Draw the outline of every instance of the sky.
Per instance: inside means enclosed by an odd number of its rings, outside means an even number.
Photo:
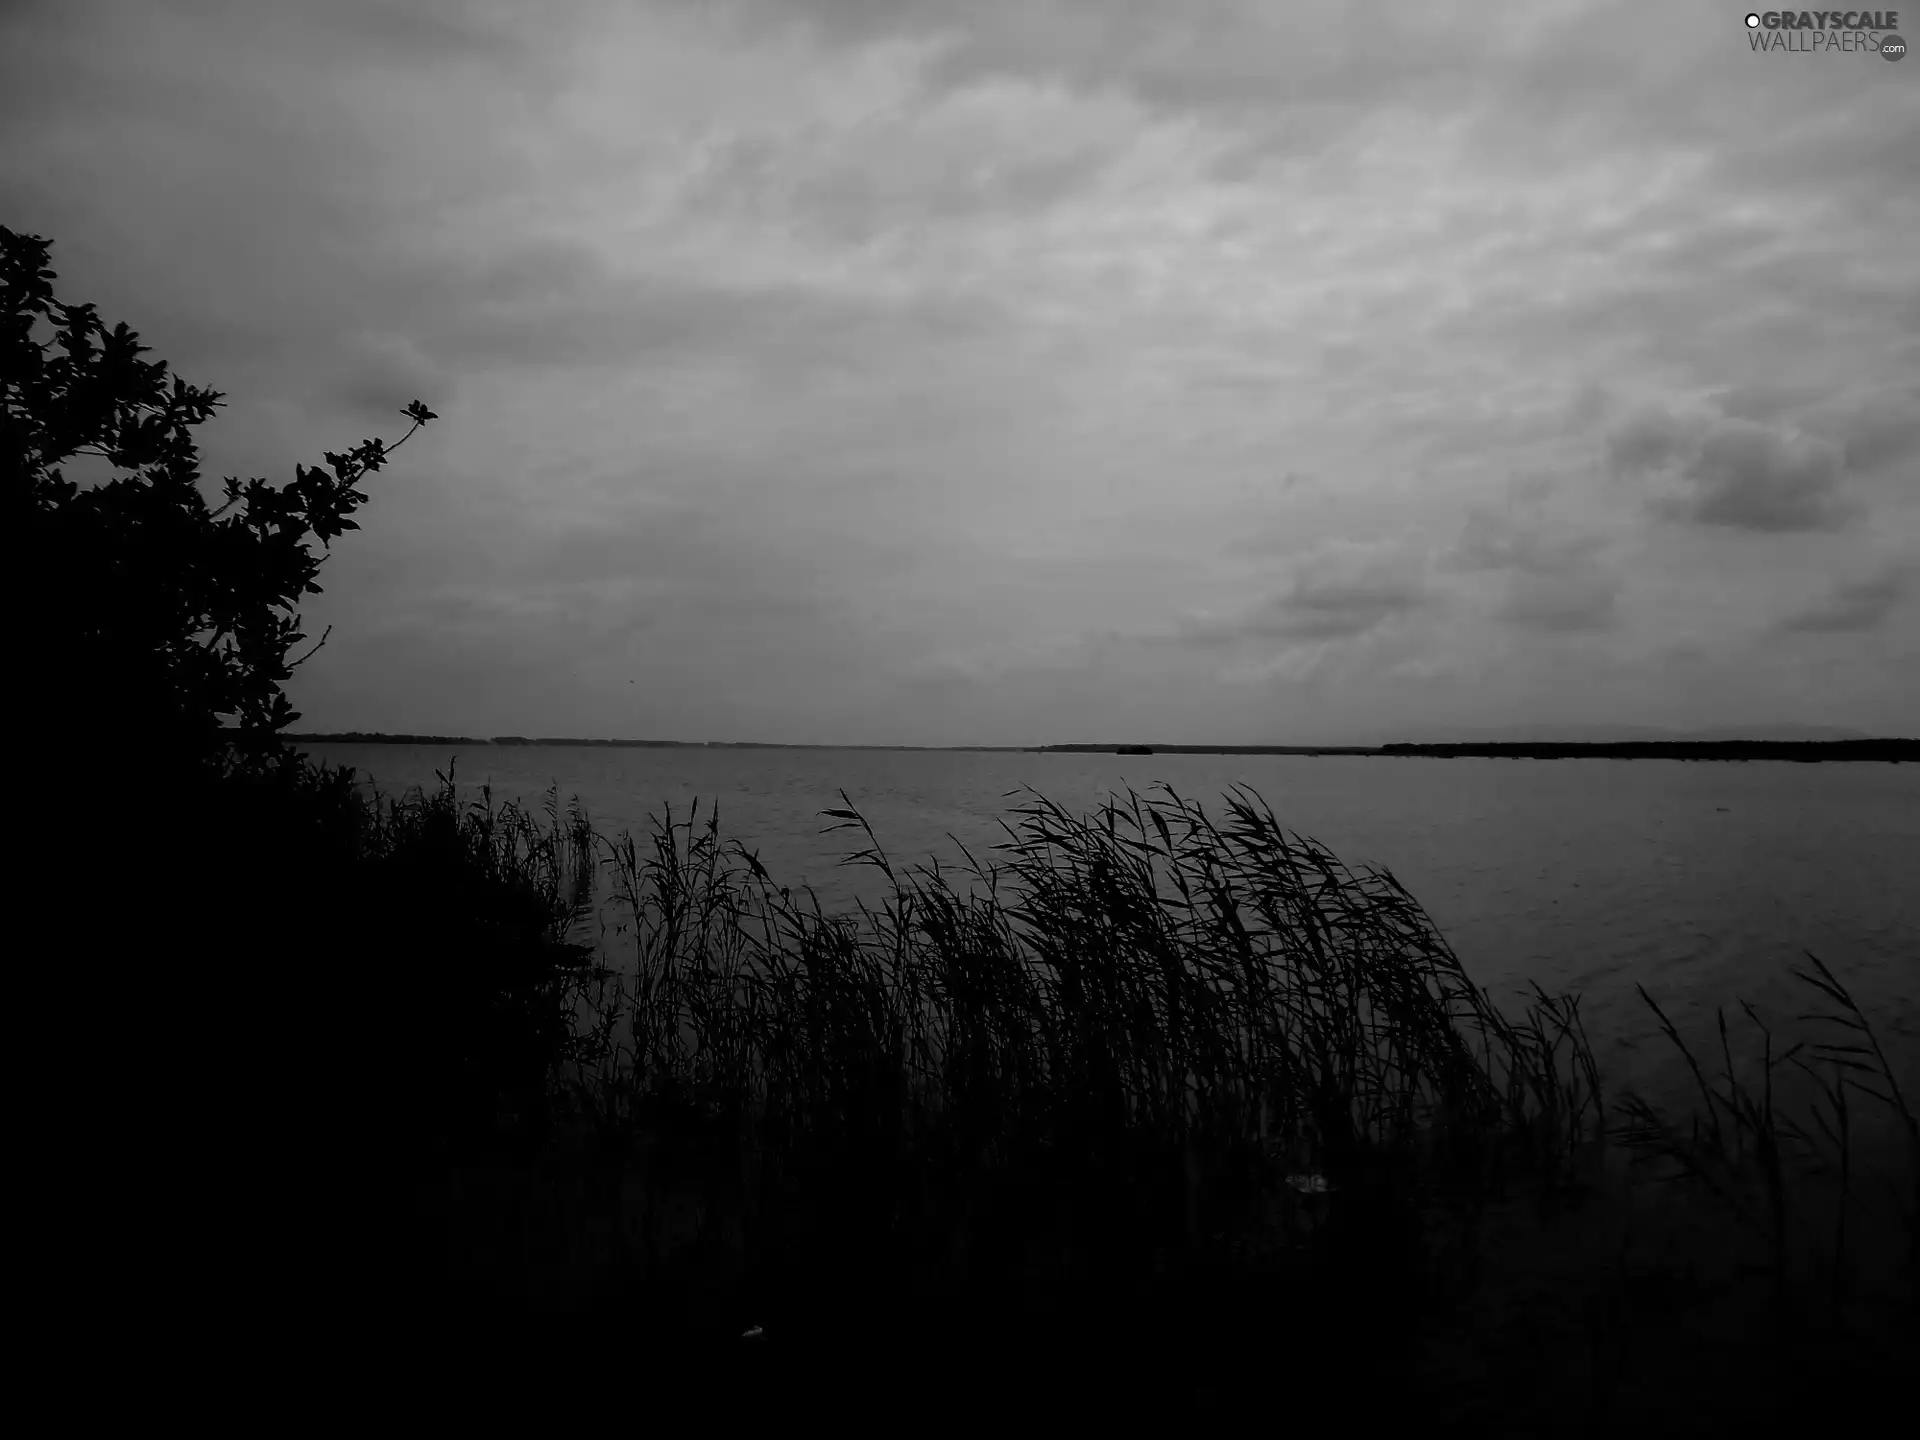
[[[209,496],[226,474],[292,481],[295,464],[408,428],[397,411],[417,397],[439,414],[369,484],[361,531],[335,543],[305,628],[330,640],[289,686],[303,729],[934,745],[1120,740],[1231,744],[1364,742],[1481,726],[1810,724],[1920,734],[1920,65],[1861,48],[1755,53],[1739,6],[1698,3],[1281,3],[1277,0],[811,0],[503,5],[427,0],[15,0],[0,9],[0,224],[52,239],[59,299],[92,302],[228,407],[199,431]]]

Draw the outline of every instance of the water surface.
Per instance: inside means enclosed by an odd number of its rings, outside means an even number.
[[[555,783],[563,803],[577,793],[601,834],[645,833],[649,816],[719,805],[722,833],[755,848],[778,884],[814,887],[829,911],[883,893],[881,876],[836,864],[860,840],[821,832],[843,789],[897,866],[931,858],[958,863],[957,839],[987,862],[1015,790],[1029,786],[1078,815],[1113,793],[1165,783],[1222,817],[1221,793],[1238,783],[1259,791],[1285,827],[1320,841],[1349,865],[1389,869],[1433,917],[1472,977],[1513,1013],[1526,985],[1583,995],[1582,1012],[1608,1082],[1671,1094],[1681,1074],[1634,988],[1644,984],[1689,1036],[1708,1037],[1713,1007],[1748,997],[1763,1016],[1787,1019],[1807,1006],[1785,967],[1817,953],[1857,995],[1892,1052],[1911,1101],[1920,1090],[1920,811],[1920,765],[1612,760],[1074,754],[478,746],[456,756],[462,794],[490,781],[496,798],[535,802]],[[353,766],[388,795],[435,782],[456,753],[440,747],[308,744],[312,757]]]

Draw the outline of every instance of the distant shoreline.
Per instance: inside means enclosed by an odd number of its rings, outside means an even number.
[[[1805,763],[1828,761],[1920,762],[1920,739],[1889,739],[1820,741],[1647,741],[1596,743],[1491,742],[1487,743],[1395,743],[1374,747],[1306,746],[1220,746],[1080,744],[1039,747],[1042,751],[1068,753],[1191,754],[1422,757],[1435,758],[1579,759],[1584,758],[1710,760],[1728,761],[1781,760]]]
[[[1396,743],[1379,746],[1280,746],[1141,745],[1136,743],[1064,744],[1037,746],[940,746],[781,744],[765,742],[694,742],[666,740],[499,736],[491,738],[366,732],[287,734],[285,740],[301,743],[425,745],[565,746],[619,748],[782,749],[935,752],[1122,754],[1365,756],[1446,758],[1574,759],[1578,758],[1822,762],[1920,762],[1920,739],[1886,738],[1815,741],[1641,741],[1602,743]]]
[[[450,745],[475,746],[557,746],[617,748],[872,750],[884,751],[1031,753],[1042,747],[1022,746],[931,746],[739,742],[511,736],[481,737],[369,732],[342,732],[334,733],[287,733],[282,739],[302,743]]]

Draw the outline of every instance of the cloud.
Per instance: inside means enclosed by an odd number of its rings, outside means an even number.
[[[1791,441],[1760,427],[1731,422],[1729,427],[1707,438],[1682,474],[1691,490],[1663,504],[1662,514],[1693,523],[1764,532],[1788,532],[1832,529],[1855,514],[1855,506],[1839,493],[1842,455],[1829,445]]]
[[[1292,580],[1285,588],[1226,618],[1190,617],[1177,628],[1181,638],[1208,645],[1232,644],[1244,640],[1276,640],[1299,643],[1353,639],[1432,603],[1433,596],[1423,576],[1424,561],[1397,546],[1331,541],[1296,563]]]
[[[1573,558],[1587,555],[1595,542],[1581,538],[1549,538],[1537,524],[1522,523],[1483,506],[1471,507],[1458,539],[1445,557],[1449,564],[1468,570],[1497,571],[1512,569],[1533,572],[1549,572]]]
[[[1333,643],[1322,641],[1292,646],[1274,656],[1228,665],[1218,672],[1217,679],[1223,685],[1257,687],[1284,681],[1296,684],[1308,684],[1320,679],[1330,668],[1337,648]]]
[[[1782,620],[1777,627],[1783,633],[1816,634],[1862,632],[1880,628],[1903,601],[1913,592],[1915,579],[1920,575],[1920,561],[1898,558],[1883,565],[1876,574],[1836,585],[1825,599]]]
[[[1821,389],[1809,386],[1786,386],[1762,381],[1731,387],[1715,397],[1721,411],[1730,417],[1764,423],[1800,411],[1823,397]]]
[[[1911,392],[1899,398],[1898,409],[1886,404],[1866,409],[1851,419],[1842,432],[1846,465],[1850,473],[1865,476],[1890,470],[1920,453],[1920,392]]]
[[[396,410],[395,397],[421,398],[446,395],[452,379],[444,368],[426,357],[408,337],[388,331],[370,331],[353,341],[338,370],[339,376],[333,394],[346,410],[369,419],[390,420]]]
[[[345,31],[353,34],[370,50],[391,59],[434,65],[474,59],[508,65],[526,61],[530,48],[499,21],[474,7],[457,11],[428,0],[335,0],[334,9]],[[213,13],[220,13],[218,6],[208,6]]]
[[[1906,71],[1869,57],[1755,57],[1737,17],[1676,6],[1653,26],[1625,0],[1490,0],[1476,8],[1238,0],[1115,6],[1107,0],[587,0],[536,15],[502,0],[68,0],[0,8],[0,184],[10,225],[53,237],[63,296],[127,322],[186,378],[232,395],[205,442],[208,474],[277,472],[384,425],[416,394],[444,417],[401,452],[307,620],[338,625],[295,696],[317,727],[905,739],[1030,741],[1137,717],[1140,733],[1242,741],[1404,722],[1446,701],[1462,724],[1565,704],[1621,721],[1733,723],[1750,704],[1784,717],[1807,695],[1864,729],[1916,711],[1912,620],[1876,560],[1920,545],[1920,393],[1884,378],[1914,374],[1920,302],[1900,238],[1920,230],[1920,196],[1896,182],[1920,137]],[[1771,620],[1810,633],[1868,621],[1881,603],[1882,646],[1782,644]],[[1677,628],[1713,663],[1663,663]],[[653,679],[654,712],[623,709]],[[1552,476],[1530,500],[1513,477]]]
[[[1498,618],[1523,627],[1554,633],[1592,632],[1610,628],[1617,619],[1620,579],[1599,558],[1604,541],[1593,535],[1550,535],[1537,524],[1521,524],[1482,507],[1471,510],[1460,537],[1446,558],[1452,566],[1468,571],[1491,572],[1503,576],[1504,596],[1494,612]]]
[[[1611,628],[1617,618],[1618,582],[1613,576],[1588,571],[1563,574],[1519,573],[1512,578],[1507,599],[1496,613],[1503,619],[1522,626],[1558,633],[1592,632]]]
[[[1683,452],[1690,438],[1688,427],[1662,410],[1636,414],[1623,422],[1608,438],[1606,448],[1607,459],[1616,471],[1632,475],[1659,470]]]
[[[855,243],[930,228],[990,226],[1014,219],[1030,222],[1092,187],[1132,144],[1139,116],[1123,102],[1095,103],[1036,82],[1003,82],[971,92],[924,97],[921,104],[891,104],[859,117],[818,123],[797,133],[787,126],[743,130],[711,142],[681,198],[689,208],[711,216],[792,225],[831,243]]]
[[[815,365],[857,358],[884,344],[976,335],[992,330],[1001,312],[990,300],[957,300],[934,293],[889,296],[774,283],[616,270],[588,243],[542,239],[501,245],[469,258],[392,258],[377,272],[363,276],[358,307],[437,364],[468,374],[493,369],[531,370],[697,363],[702,357],[752,355],[769,364],[805,357]]]
[[[1660,482],[1648,501],[1653,515],[1670,522],[1764,533],[1792,533],[1837,529],[1855,516],[1861,507],[1840,488],[1846,470],[1844,449],[1830,440],[1743,419],[1716,415],[1682,416],[1654,411],[1635,416],[1620,424],[1609,438],[1606,453],[1616,473]]]

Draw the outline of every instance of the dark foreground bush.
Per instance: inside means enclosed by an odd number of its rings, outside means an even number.
[[[364,480],[384,466],[391,448],[373,438],[280,486],[228,477],[217,509],[204,496],[193,431],[220,407],[220,395],[170,375],[124,323],[108,330],[91,307],[56,301],[46,239],[0,227],[0,576],[15,624],[4,730],[17,822],[8,860],[12,1043],[22,1098],[14,1131],[29,1237],[50,1282],[22,1307],[46,1331],[113,1331],[138,1350],[219,1323],[258,1334],[263,1292],[307,1298],[288,1275],[322,1273],[351,1212],[335,1202],[356,1108],[318,1090],[352,1085],[351,1065],[392,1074],[377,1042],[390,1020],[338,959],[344,952],[384,970],[383,948],[421,941],[416,905],[379,900],[355,917],[346,898],[367,891],[366,869],[348,848],[340,865],[304,818],[319,797],[294,795],[309,782],[285,768],[276,735],[297,717],[280,686],[310,656],[299,612],[332,541],[353,528]],[[417,400],[403,411],[417,428],[435,417]]]
[[[397,1328],[404,1295],[419,1290],[436,1241],[413,1222],[419,1177],[460,1157],[498,1152],[515,1138],[501,1116],[517,1108],[536,1122],[552,1075],[568,1053],[565,992],[587,959],[565,936],[574,901],[555,885],[554,844],[515,809],[472,815],[430,798],[375,806],[342,774],[294,771],[200,782],[126,826],[127,850],[108,855],[77,848],[42,869],[21,955],[60,967],[64,1004],[34,1043],[50,1058],[26,1151],[31,1234],[56,1267],[35,1306],[72,1344],[155,1364],[179,1380],[181,1351],[239,1366],[354,1373]]]

